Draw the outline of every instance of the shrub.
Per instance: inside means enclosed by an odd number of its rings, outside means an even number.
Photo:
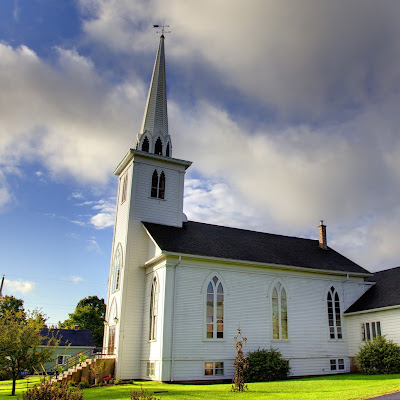
[[[75,390],[69,390],[65,385],[61,386],[52,386],[50,382],[45,382],[39,386],[35,386],[27,390],[22,396],[23,400],[83,400],[83,392]]]
[[[90,386],[90,384],[88,380],[86,379],[82,379],[81,382],[79,382],[78,386],[82,389],[89,388]]]
[[[358,365],[361,371],[366,374],[395,374],[400,373],[400,347],[391,341],[387,341],[384,336],[378,336],[371,341],[366,341],[364,345],[360,347],[359,351],[356,357]]]
[[[253,352],[249,352],[247,357],[248,361],[248,367],[246,371],[246,378],[248,382],[261,382],[279,380],[287,379],[290,371],[289,361],[283,359],[281,353],[277,350],[271,348],[270,350],[263,349],[259,349]]]
[[[133,400],[160,400],[158,399],[152,395],[150,395],[147,391],[142,388],[142,384],[140,390],[136,391],[131,391],[130,399]]]

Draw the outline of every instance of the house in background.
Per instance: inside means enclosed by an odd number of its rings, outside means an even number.
[[[234,373],[233,364],[236,352],[234,339],[239,323],[247,340],[245,352],[271,347],[279,350],[290,363],[292,375],[316,375],[349,372],[356,342],[361,339],[361,322],[372,330],[389,331],[389,319],[384,321],[383,312],[390,312],[394,319],[399,318],[398,310],[383,310],[362,322],[351,306],[370,293],[372,274],[327,245],[326,225],[321,222],[318,228],[319,240],[304,239],[188,221],[183,212],[184,175],[192,162],[172,157],[172,143],[168,128],[164,44],[163,34],[160,39],[142,124],[133,148],[128,151],[114,172],[119,181],[108,290],[108,296],[103,351],[115,356],[116,379],[150,379],[168,381],[231,379]]]
[[[366,282],[370,283],[370,288],[353,304],[348,308],[344,314],[349,333],[348,344],[350,357],[354,365],[354,356],[358,352],[360,345],[366,341],[374,338],[378,335],[384,335],[388,339],[400,344],[400,267],[398,267],[374,273],[372,277],[366,278]]]
[[[41,329],[42,336],[51,337],[53,336],[60,339],[59,345],[55,351],[54,356],[54,361],[46,363],[44,366],[46,372],[54,372],[54,366],[59,365],[66,364],[69,358],[81,353],[85,353],[89,358],[89,354],[92,354],[95,349],[94,341],[90,330],[66,329]]]

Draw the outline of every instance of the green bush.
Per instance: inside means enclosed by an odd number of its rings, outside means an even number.
[[[89,388],[90,386],[90,384],[88,380],[86,379],[82,379],[81,382],[80,381],[78,385],[80,388],[81,389]]]
[[[23,400],[83,400],[83,392],[77,390],[73,390],[69,389],[65,385],[59,386],[52,385],[48,381],[39,386],[35,386],[27,390],[22,396]]]
[[[360,347],[359,351],[356,357],[358,365],[361,371],[366,374],[395,374],[400,373],[400,347],[389,339],[389,341],[383,336],[378,336],[371,341],[370,340],[366,341],[364,345]]]
[[[270,350],[263,349],[259,349],[253,352],[249,352],[247,356],[248,362],[248,367],[246,371],[246,380],[249,382],[263,382],[287,379],[290,371],[289,361],[283,359],[281,353],[277,350],[271,348]]]

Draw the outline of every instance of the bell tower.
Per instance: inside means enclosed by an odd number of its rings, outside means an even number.
[[[164,35],[161,35],[152,75],[141,128],[136,137],[134,148],[128,151],[114,171],[119,180],[108,288],[107,310],[104,336],[103,351],[116,356],[116,377],[124,379],[141,379],[141,352],[145,334],[143,328],[145,296],[145,271],[142,267],[149,258],[153,257],[154,246],[146,232],[142,222],[152,222],[181,228],[186,217],[183,213],[183,195],[185,171],[191,165],[190,161],[172,158],[172,144],[168,129],[164,39]]]

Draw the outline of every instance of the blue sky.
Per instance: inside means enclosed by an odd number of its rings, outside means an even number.
[[[317,238],[317,227],[321,218],[327,223],[328,244],[371,271],[399,266],[400,166],[400,27],[397,21],[400,5],[397,1],[341,0],[268,1],[212,0],[194,1],[172,0],[5,0],[0,3],[0,247],[2,258],[0,273],[7,277],[4,292],[24,299],[27,308],[42,308],[52,324],[65,319],[81,298],[91,295],[106,296],[117,180],[111,173],[134,141],[140,125],[159,36],[151,26],[165,18],[171,32],[166,38],[169,126],[176,157],[194,161],[187,174],[184,207],[189,219],[289,235]]]

